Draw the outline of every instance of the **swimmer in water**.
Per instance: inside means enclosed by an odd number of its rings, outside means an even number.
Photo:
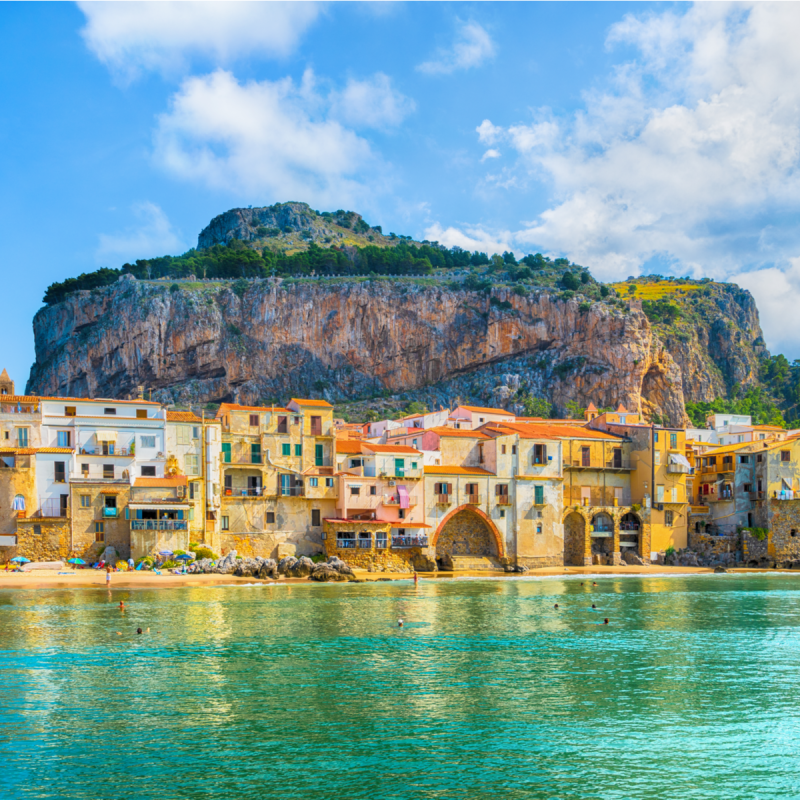
[[[143,632],[141,627],[137,628],[137,635],[141,635]]]
[[[403,627],[403,621],[404,620],[400,619],[398,621],[398,627],[401,628]]]
[[[413,575],[414,583],[416,585],[417,585],[419,580],[418,574],[417,574],[415,570]]]
[[[597,586],[597,583],[595,582],[593,582],[593,586]]]
[[[124,611],[125,609],[125,605],[123,601],[120,601],[119,607],[121,611]]]
[[[554,604],[554,608],[557,609],[559,608],[559,606],[556,602],[556,604]]]
[[[593,608],[591,609],[596,609],[596,605],[593,603],[591,607]]]
[[[604,619],[604,623],[605,625],[609,624],[609,619],[607,618]]]

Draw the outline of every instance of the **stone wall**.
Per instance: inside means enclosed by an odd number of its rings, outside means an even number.
[[[770,544],[769,555],[778,561],[800,559],[800,500],[787,500],[783,501],[769,500],[770,523],[768,540]]]
[[[502,556],[498,551],[497,543],[488,522],[479,515],[470,509],[464,509],[457,512],[445,522],[436,539],[435,545],[437,558],[447,555],[452,556],[480,556],[498,558]]]
[[[757,561],[770,558],[770,538],[769,534],[764,540],[759,540],[744,531],[741,537],[743,558],[745,565],[752,561]]]
[[[17,520],[17,545],[14,553],[33,561],[50,561],[66,559],[70,557],[70,522],[68,518],[28,518]]]
[[[565,565],[583,566],[591,561],[591,552],[588,544],[586,532],[587,528],[586,522],[583,516],[576,512],[572,512],[567,515],[565,522],[565,534],[564,538],[565,546],[563,561]]]
[[[391,522],[371,522],[367,524],[356,522],[329,522],[325,521],[325,556],[335,555],[354,568],[375,572],[411,572],[415,567],[422,571],[431,565],[425,553],[426,548],[405,548],[394,551],[391,547]],[[337,548],[337,534],[339,532],[370,532],[372,541],[370,548]],[[388,547],[379,549],[375,547],[376,535],[379,531],[386,536]]]
[[[690,529],[689,535],[688,548],[698,553],[702,553],[715,556],[728,553],[736,553],[740,548],[740,538],[739,534],[735,534],[720,536],[712,536],[703,532],[698,532]]]
[[[102,483],[92,484],[71,484],[71,493],[72,543],[74,554],[87,560],[102,553],[106,546],[113,546],[120,557],[126,559],[130,556],[131,548],[130,522],[125,519],[125,508],[128,504],[131,486],[125,485],[110,486]],[[107,518],[103,516],[106,494],[116,496],[117,516]],[[102,541],[98,541],[94,525],[99,522],[103,523]],[[82,497],[88,498],[89,506],[82,505]]]

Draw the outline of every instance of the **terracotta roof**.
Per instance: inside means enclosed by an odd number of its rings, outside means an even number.
[[[341,523],[350,524],[354,523],[358,524],[377,525],[391,525],[391,521],[387,520],[360,520],[354,519],[332,518],[324,518],[324,522],[335,523]]]
[[[4,447],[0,447],[0,455],[33,455],[37,452],[34,448],[24,448]]]
[[[486,439],[491,438],[477,430],[466,430],[450,428],[445,426],[439,426],[420,431],[421,432],[431,432],[440,436],[482,439]]]
[[[74,448],[52,447],[41,447],[36,449],[36,453],[55,454],[70,454],[74,452]]]
[[[43,398],[37,396],[9,395],[3,394],[0,397],[0,403],[39,403]]]
[[[476,467],[448,466],[424,466],[424,472],[427,476],[429,474],[436,475],[440,474],[445,475],[466,475],[489,476],[494,476],[496,474],[482,468]]]
[[[326,401],[322,400],[307,399],[303,399],[291,398],[290,402],[296,403],[297,405],[311,407],[321,407],[332,408],[332,405]]]
[[[289,410],[281,407],[262,407],[248,406],[230,403],[222,403],[219,408],[215,417],[219,417],[229,410],[238,411],[248,411],[284,413],[289,414],[293,413]]]
[[[383,445],[364,442],[363,445],[365,449],[377,453],[391,453],[421,455],[421,451],[409,446],[401,445]]]
[[[480,407],[476,407],[465,405],[461,405],[457,408],[462,408],[468,410],[472,412],[479,412],[494,414],[499,414],[509,416],[514,416],[514,414],[503,409]]]
[[[596,406],[591,402],[590,402],[586,409],[586,411],[592,412],[598,410]]]
[[[629,413],[623,404],[620,403],[617,409],[616,408],[616,413]]]
[[[542,438],[559,439],[591,439],[613,441],[620,441],[619,436],[590,428],[579,426],[538,424],[534,423],[512,423],[501,422],[497,423],[490,423],[482,427],[499,432],[517,433],[521,438],[532,439]]]
[[[2,372],[1,374],[0,372],[0,380],[10,381],[10,377],[6,369],[4,368]]]
[[[363,442],[359,440],[337,439],[336,442],[336,453],[355,454],[361,454]]]
[[[193,411],[173,411],[167,410],[167,421],[178,422],[202,422],[201,418],[196,416]]]
[[[135,487],[149,487],[158,488],[188,486],[188,478],[184,475],[179,476],[155,477],[137,477],[134,484]]]
[[[417,455],[423,454],[414,448],[401,445],[385,445],[375,444],[359,440],[336,440],[336,449],[337,453],[353,454],[390,453]]]

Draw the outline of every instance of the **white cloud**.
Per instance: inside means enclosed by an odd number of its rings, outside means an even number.
[[[553,204],[517,234],[518,241],[563,254],[594,269],[602,278],[626,277],[651,258],[674,264],[675,272],[722,276],[770,261],[783,262],[800,251],[800,240],[794,220],[800,208],[800,104],[800,53],[794,33],[800,28],[800,6],[793,4],[709,4],[694,5],[682,15],[671,11],[641,16],[628,15],[609,32],[608,47],[621,44],[637,49],[637,59],[617,65],[605,89],[585,93],[583,109],[572,115],[556,116],[547,109],[534,110],[534,122],[497,126],[487,119],[476,129],[481,145],[504,143],[517,153],[516,173],[552,186]],[[777,235],[772,228],[784,225]]]
[[[167,216],[159,206],[151,202],[143,202],[132,207],[133,215],[138,221],[137,225],[127,227],[124,231],[114,234],[100,234],[96,257],[98,261],[108,264],[114,259],[122,262],[133,259],[152,257],[183,252],[187,249],[173,228]]]
[[[507,231],[497,232],[493,234],[485,231],[479,227],[466,227],[464,231],[453,227],[444,228],[438,223],[434,223],[425,230],[424,238],[429,241],[436,241],[448,247],[458,246],[465,250],[485,252],[490,256],[495,253],[499,254],[514,250],[509,243],[512,235]]]
[[[495,51],[494,43],[485,29],[476,22],[471,21],[461,24],[452,47],[448,49],[440,49],[434,59],[418,65],[417,69],[422,72],[433,75],[444,74],[451,74],[457,71],[479,66],[494,55]]]
[[[146,69],[169,73],[183,70],[192,57],[211,57],[218,63],[228,63],[237,58],[256,54],[281,57],[292,52],[303,34],[320,13],[320,4],[312,2],[165,2],[79,2],[80,7],[88,21],[81,34],[90,50],[120,78],[130,80]]]
[[[399,125],[406,116],[415,110],[415,102],[394,89],[390,78],[382,73],[376,73],[373,77],[362,81],[350,79],[343,90],[331,94],[332,108],[334,115],[343,121],[358,127],[387,128]]]
[[[209,75],[187,79],[171,99],[169,111],[160,116],[155,136],[155,158],[166,170],[179,177],[249,196],[260,203],[268,199],[300,199],[323,206],[357,202],[380,191],[384,167],[366,140],[331,116],[331,99],[318,91],[313,73],[307,70],[300,85],[289,79],[240,83],[227,71],[219,70]],[[368,180],[361,181],[361,174],[368,174]]]
[[[494,149],[488,149],[483,155],[481,159],[482,162],[490,159],[494,159],[498,158],[502,155],[498,150]]]

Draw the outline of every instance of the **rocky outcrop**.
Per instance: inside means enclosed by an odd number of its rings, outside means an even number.
[[[140,385],[164,402],[195,403],[226,400],[253,404],[285,401],[288,396],[323,396],[333,403],[382,394],[400,394],[436,405],[470,401],[511,407],[521,392],[550,399],[562,414],[568,402],[611,406],[622,402],[630,409],[654,410],[674,425],[684,421],[684,373],[642,312],[599,302],[588,308],[577,298],[563,299],[545,290],[524,297],[506,288],[476,293],[429,282],[276,280],[179,284],[139,281],[127,275],[110,287],[74,293],[61,302],[41,309],[35,318],[36,359],[27,389],[30,394],[132,398]]]

